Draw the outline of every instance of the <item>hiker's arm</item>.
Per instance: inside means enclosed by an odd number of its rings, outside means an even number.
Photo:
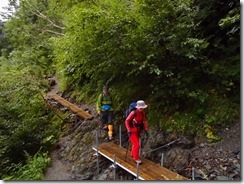
[[[102,94],[100,94],[97,101],[96,105],[96,109],[99,115],[100,115],[101,108]]]
[[[125,121],[125,125],[127,130],[128,131],[126,132],[131,131],[130,126],[131,125],[129,125],[132,120],[133,120],[134,116],[134,111],[132,111],[128,116]]]

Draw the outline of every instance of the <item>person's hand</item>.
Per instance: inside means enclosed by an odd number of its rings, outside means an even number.
[[[129,131],[127,132],[129,137],[133,134],[131,133],[133,132]]]
[[[99,110],[98,113],[99,116],[101,114]]]

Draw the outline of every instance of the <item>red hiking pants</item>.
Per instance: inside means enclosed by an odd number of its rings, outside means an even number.
[[[139,154],[140,144],[139,139],[140,141],[139,132],[138,128],[134,127],[130,129],[132,130],[131,131],[132,133],[130,137],[130,140],[132,144],[131,154],[134,160],[138,160],[139,158]]]

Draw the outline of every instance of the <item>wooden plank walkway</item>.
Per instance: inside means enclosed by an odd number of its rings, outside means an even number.
[[[71,103],[60,96],[56,94],[49,94],[46,96],[54,100],[55,100],[64,106],[68,108],[75,114],[81,118],[86,119],[92,119],[93,117],[92,115],[80,108],[76,105]]]
[[[102,144],[98,146],[98,153],[105,157],[113,162],[114,162],[114,154],[115,156],[115,163],[122,168],[130,173],[135,176],[137,176],[137,166],[136,162],[132,159],[131,154],[131,153],[128,149],[128,151],[126,159],[125,158],[126,153],[126,149],[112,142],[108,142],[106,143],[102,143]],[[142,162],[139,167],[139,179],[142,180],[188,180],[187,178],[182,176],[159,165],[145,158],[141,158]],[[97,151],[97,147],[93,147],[93,150]]]

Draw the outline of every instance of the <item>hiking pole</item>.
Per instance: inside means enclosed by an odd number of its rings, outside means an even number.
[[[126,151],[125,160],[126,161],[127,156],[128,152],[129,142],[129,137],[128,135],[127,147]]]

